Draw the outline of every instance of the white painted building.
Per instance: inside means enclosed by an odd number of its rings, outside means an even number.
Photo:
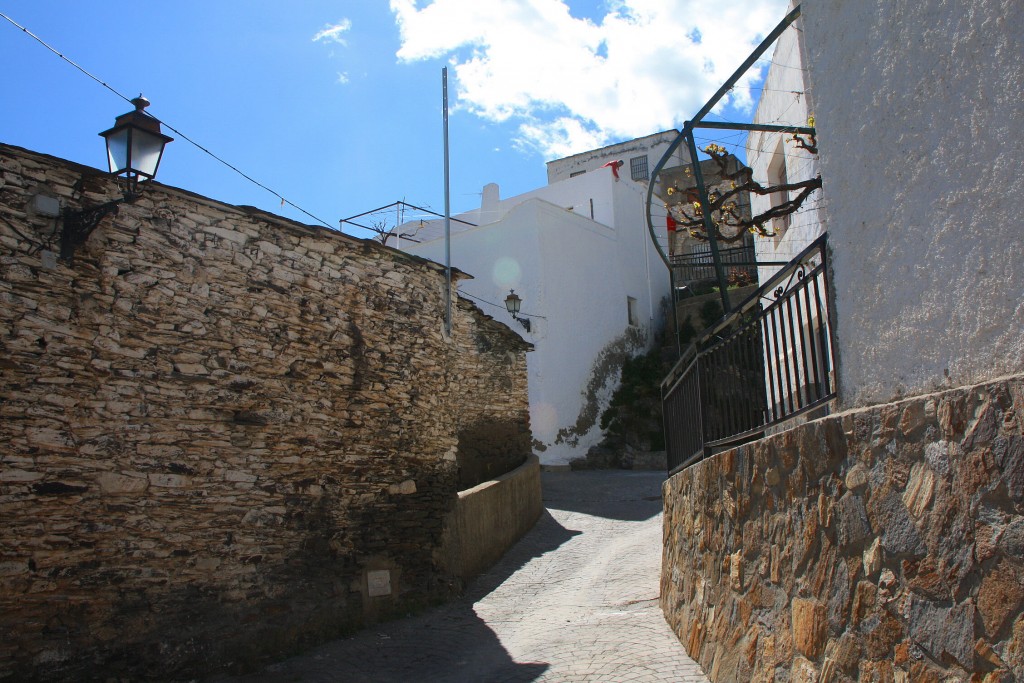
[[[809,389],[817,376],[834,375],[835,362],[821,345],[821,329],[827,327],[827,318],[811,300],[811,289],[796,294],[795,303],[800,315],[789,315],[789,308],[782,306],[770,310],[767,323],[768,329],[793,330],[791,337],[780,342],[768,334],[764,340],[765,365],[792,372],[792,377],[785,382],[775,381],[766,373],[765,383],[769,406],[773,412],[797,401],[798,394],[810,402],[818,391]],[[803,59],[800,23],[799,19],[777,39],[753,121],[760,124],[808,126],[813,115],[810,90]],[[797,145],[790,133],[751,131],[747,140],[747,162],[755,179],[763,188],[809,180],[819,175],[818,156]],[[772,220],[762,226],[771,234],[754,236],[756,260],[760,263],[786,263],[791,261],[826,230],[822,221],[823,191],[820,187],[810,195],[798,211]],[[755,216],[791,199],[797,193],[783,191],[766,196],[750,193],[751,215]],[[758,266],[758,281],[764,284],[783,267],[778,265]],[[816,255],[810,260],[814,266],[821,262]],[[813,364],[804,363],[801,359],[814,359]],[[788,11],[798,3],[791,0]]]
[[[969,7],[939,0],[867,0],[839,3],[828,0],[803,0],[801,17],[779,44],[758,119],[767,122],[785,114],[784,123],[800,123],[808,112],[815,116],[825,194],[817,209],[796,216],[777,244],[761,244],[779,255],[792,253],[824,224],[829,232],[841,407],[861,406],[1024,372],[1024,227],[1019,198],[1024,195],[1024,111],[1019,98],[1024,89],[1024,5],[1018,0],[974,0]],[[777,159],[770,136],[752,136],[751,146],[764,151],[759,160],[763,172]],[[787,156],[785,169],[790,178],[813,168],[813,161]]]
[[[620,176],[639,182],[646,182],[658,162],[678,135],[678,130],[669,130],[617,144],[604,147],[548,162],[547,166],[548,184],[553,183],[606,167],[610,162],[621,161],[622,165],[617,170]],[[680,166],[689,163],[689,153],[681,146],[673,152],[673,160],[666,167]]]
[[[800,24],[800,18],[777,40],[754,119],[755,123],[783,125],[806,126],[813,111],[802,51]],[[811,179],[819,174],[818,156],[802,149],[792,141],[790,134],[761,132],[750,132],[747,142],[747,163],[753,172],[753,177],[765,187]],[[817,189],[798,211],[785,217],[774,219],[764,226],[776,235],[769,237],[755,236],[755,248],[758,262],[789,262],[824,231],[821,215],[824,194],[822,189]],[[789,199],[789,193],[781,192],[767,197],[751,194],[751,214],[757,215]],[[778,267],[759,267],[759,279],[763,282],[776,272]]]
[[[545,465],[563,465],[585,456],[588,449],[600,441],[599,418],[618,382],[622,359],[647,349],[663,323],[664,305],[669,293],[668,273],[649,240],[645,220],[646,185],[625,177],[615,178],[610,168],[597,168],[577,176],[556,181],[526,194],[502,200],[497,185],[485,186],[480,208],[454,217],[451,226],[451,264],[474,277],[459,283],[459,290],[497,319],[506,322],[536,346],[528,356],[530,405],[535,450]],[[415,232],[419,243],[403,240],[400,246],[407,252],[444,262],[443,220],[399,226],[403,233]],[[531,324],[528,332],[507,314],[503,301],[512,289],[522,298],[521,316]]]

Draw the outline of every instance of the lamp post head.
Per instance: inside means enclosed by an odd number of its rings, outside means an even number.
[[[521,306],[522,299],[511,289],[510,292],[505,299],[505,304],[508,312],[514,316],[519,313]]]
[[[135,110],[117,117],[114,127],[99,134],[106,142],[109,169],[112,175],[126,177],[127,184],[122,197],[98,205],[76,210],[66,208],[61,212],[62,220],[60,256],[64,260],[72,264],[75,249],[86,242],[89,236],[106,216],[117,213],[121,204],[134,202],[138,197],[138,188],[140,181],[152,180],[155,176],[160,162],[165,144],[173,139],[162,133],[160,122],[143,111],[151,103],[141,95],[131,101]]]
[[[529,318],[520,318],[518,315],[520,311],[522,300],[512,289],[505,299],[505,304],[508,311],[516,321],[520,323],[528,332],[531,331],[531,323]]]
[[[151,103],[141,94],[131,101],[135,110],[117,117],[114,127],[99,134],[105,138],[110,172],[116,175],[126,175],[132,188],[140,179],[149,180],[155,177],[162,156],[164,145],[174,139],[162,134],[160,122],[143,110]]]

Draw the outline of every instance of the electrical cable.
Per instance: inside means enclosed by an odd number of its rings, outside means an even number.
[[[314,215],[250,176],[166,122],[153,116],[147,112],[143,112],[176,134],[181,138],[227,167],[242,177],[280,199],[282,203],[286,203],[329,229],[336,230],[333,226],[322,219]],[[132,104],[131,99],[124,95],[108,84],[100,79],[44,41],[38,36],[25,27],[19,24],[10,17],[0,12],[0,16],[85,75],[128,103]]]
[[[490,305],[507,312],[507,307],[481,298],[460,290],[459,294]],[[544,316],[520,312],[518,315],[531,318],[548,319]]]

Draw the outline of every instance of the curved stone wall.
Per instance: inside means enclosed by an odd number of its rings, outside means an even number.
[[[526,362],[528,343],[465,300],[454,301],[452,334],[445,335],[444,268],[368,241],[158,185],[99,225],[69,264],[54,257],[61,225],[53,204],[73,209],[100,204],[118,193],[106,173],[0,144],[0,521],[0,679],[185,679],[220,668],[240,668],[338,634],[371,620],[446,598],[459,582],[435,562],[445,516],[457,503],[458,452],[473,447],[478,425],[519,435],[524,458],[529,444]]]
[[[1024,679],[1024,376],[834,415],[715,456],[670,478],[664,485],[665,510],[662,608],[683,644],[714,681],[911,681],[970,680],[1003,681]]]

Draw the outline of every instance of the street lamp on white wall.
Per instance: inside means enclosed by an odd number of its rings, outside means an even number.
[[[522,299],[511,289],[510,294],[506,296],[505,301],[506,308],[513,318],[518,322],[529,332],[531,331],[531,323],[529,318],[521,318],[517,316],[520,311]]]
[[[131,101],[135,110],[117,117],[113,127],[99,134],[105,139],[110,173],[114,176],[123,176],[127,182],[122,197],[100,205],[79,210],[65,209],[62,213],[63,225],[61,235],[61,258],[69,262],[73,259],[74,249],[84,243],[103,218],[118,211],[120,204],[135,202],[140,190],[140,184],[153,179],[156,175],[165,145],[174,139],[162,134],[160,122],[143,110],[151,103],[141,95]]]

